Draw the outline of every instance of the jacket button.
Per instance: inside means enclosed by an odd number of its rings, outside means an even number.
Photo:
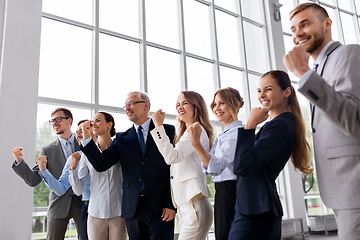
[[[315,128],[312,128],[312,132],[315,133],[316,132]]]
[[[142,178],[140,178],[139,180],[141,183],[142,179]]]
[[[145,162],[142,162],[142,165],[145,165]]]
[[[169,177],[172,179],[175,177],[171,176]]]

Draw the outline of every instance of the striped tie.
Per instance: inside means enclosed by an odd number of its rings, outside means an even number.
[[[314,72],[318,72],[317,71],[319,64],[318,63],[314,63],[312,71],[313,70]]]

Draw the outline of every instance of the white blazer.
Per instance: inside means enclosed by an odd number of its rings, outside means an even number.
[[[186,131],[174,147],[165,132],[163,126],[156,127],[150,132],[160,152],[163,156],[166,163],[171,166],[171,182],[172,198],[174,206],[178,207],[190,201],[195,196],[201,193],[206,197],[211,197],[211,195],[205,179],[205,175],[202,170],[201,161],[192,145],[190,140]],[[209,139],[205,130],[201,125],[202,131],[200,140],[203,147],[208,151],[209,149]]]

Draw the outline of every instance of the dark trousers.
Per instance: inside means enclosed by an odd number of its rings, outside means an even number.
[[[128,231],[129,240],[173,240],[174,236],[174,220],[168,222],[162,221],[161,216],[162,213],[155,213],[151,207],[146,196],[146,195],[139,198],[139,202],[138,205],[137,210],[133,218],[129,219],[126,219],[126,223]]]
[[[86,205],[83,201],[83,203],[81,211],[81,232],[82,240],[88,240],[87,231],[87,226],[88,210],[88,201]]]
[[[72,195],[72,200],[68,214],[65,218],[60,219],[56,218],[47,218],[47,240],[64,240],[67,227],[68,224],[70,219],[73,218],[75,223],[78,236],[78,239],[82,240],[81,239],[81,215],[82,203],[81,198],[75,195]]]
[[[262,214],[254,215],[244,215],[240,213],[236,206],[236,213],[234,221],[231,228],[228,240],[281,240],[281,225],[282,219],[281,217],[277,217],[274,213],[270,211]]]
[[[215,225],[215,240],[227,240],[231,225],[234,219],[235,214],[236,192],[236,180],[229,180],[231,181],[226,181],[218,183],[215,183],[215,191],[216,189],[215,196],[214,213]]]

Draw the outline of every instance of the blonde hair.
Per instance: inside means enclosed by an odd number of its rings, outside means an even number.
[[[185,98],[188,102],[194,106],[194,118],[195,122],[199,122],[204,128],[207,134],[208,135],[210,148],[212,147],[214,141],[214,137],[213,128],[210,122],[208,113],[207,108],[205,102],[203,98],[199,93],[192,91],[182,91],[180,95],[183,94]],[[179,123],[178,133],[175,137],[175,144],[178,142],[186,130],[186,126],[185,122],[181,121],[178,115],[177,119],[178,125]]]
[[[229,87],[221,89],[220,89],[215,92],[212,103],[211,102],[210,107],[213,111],[213,109],[215,105],[215,98],[218,94],[219,95],[223,102],[226,104],[230,111],[230,113],[234,119],[234,120],[238,120],[238,116],[239,110],[244,104],[243,98],[242,98],[237,90],[233,88]]]

